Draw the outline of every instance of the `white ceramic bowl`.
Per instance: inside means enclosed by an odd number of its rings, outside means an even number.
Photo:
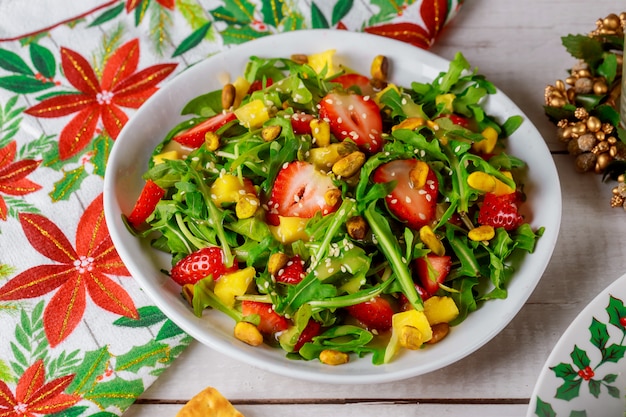
[[[133,237],[126,229],[121,219],[122,213],[129,214],[144,183],[141,176],[146,169],[151,152],[173,126],[186,118],[180,116],[180,111],[189,100],[203,93],[221,88],[225,72],[233,80],[242,73],[249,56],[274,57],[288,57],[295,53],[315,53],[330,49],[336,49],[336,60],[357,71],[368,74],[372,59],[379,54],[387,56],[390,62],[390,80],[409,87],[411,81],[432,81],[441,71],[447,71],[449,62],[428,52],[405,43],[374,35],[344,31],[319,30],[290,32],[249,42],[211,57],[187,70],[171,81],[146,102],[129,121],[117,139],[110,156],[105,179],[104,194],[105,215],[112,239],[127,268],[160,309],[191,336],[215,350],[260,368],[284,375],[313,381],[331,383],[376,383],[403,379],[440,369],[465,357],[492,339],[509,323],[522,307],[536,286],[550,260],[560,227],[561,211],[561,194],[557,173],[551,155],[538,131],[515,104],[501,92],[491,97],[485,105],[488,112],[504,121],[508,116],[519,114],[526,120],[508,141],[508,152],[526,161],[529,167],[525,190],[528,194],[528,211],[532,228],[546,226],[545,233],[538,243],[535,253],[527,256],[510,283],[508,299],[488,301],[452,331],[441,343],[423,350],[401,354],[389,364],[374,366],[370,356],[336,367],[327,366],[315,361],[295,361],[287,359],[282,350],[268,347],[250,347],[232,337],[233,321],[219,312],[211,311],[201,318],[196,317],[180,296],[180,287],[159,271],[170,267],[169,257],[150,248],[148,242]]]

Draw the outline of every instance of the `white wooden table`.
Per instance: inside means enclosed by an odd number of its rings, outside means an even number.
[[[602,183],[600,175],[576,173],[573,161],[555,137],[555,127],[547,119],[542,109],[544,87],[566,77],[566,70],[574,61],[561,45],[561,36],[589,32],[595,28],[595,20],[611,13],[621,13],[622,3],[609,0],[472,0],[467,2],[432,51],[448,59],[461,50],[468,60],[516,102],[537,127],[549,145],[559,172],[563,195],[563,213],[561,231],[552,260],[530,300],[505,330],[474,354],[442,370],[399,382],[376,385],[328,385],[297,380],[268,373],[223,356],[195,342],[125,414],[130,417],[149,416],[173,416],[186,401],[206,386],[216,387],[248,417],[295,415],[299,417],[329,415],[348,416],[409,416],[518,417],[526,415],[527,405],[542,366],[562,333],[581,310],[606,286],[626,272],[626,258],[621,244],[626,236],[626,213],[621,209],[608,206],[613,183]]]

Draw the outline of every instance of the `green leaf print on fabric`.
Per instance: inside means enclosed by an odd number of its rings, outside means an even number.
[[[202,40],[204,38],[211,27],[211,22],[205,24],[193,32],[178,45],[172,56],[173,57],[179,56],[193,48],[197,46]]]

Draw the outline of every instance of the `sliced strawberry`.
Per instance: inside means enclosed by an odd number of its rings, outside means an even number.
[[[394,313],[393,309],[388,300],[380,296],[377,296],[370,300],[361,303],[346,307],[347,312],[363,324],[368,329],[382,332],[390,329],[392,325],[392,317]]]
[[[477,219],[478,223],[482,225],[489,225],[495,228],[502,227],[506,230],[513,230],[518,228],[525,220],[518,210],[518,194],[514,193],[506,194],[498,196],[492,193],[486,193]]]
[[[268,78],[264,80],[256,80],[252,82],[249,88],[247,93],[249,94],[256,91],[263,89],[264,87],[268,87],[272,85],[274,81],[270,78]],[[265,85],[263,84],[265,81]]]
[[[338,208],[340,201],[333,205],[329,204],[324,197],[329,190],[338,190],[330,177],[316,169],[313,164],[302,161],[294,161],[284,165],[276,177],[269,201],[267,202],[268,210],[266,214],[266,219],[269,224],[278,225],[279,221],[278,216],[290,217],[311,218],[319,211],[323,216],[333,212]]]
[[[400,293],[399,298],[400,310],[405,311],[409,309],[413,309],[412,305],[404,294],[405,293]],[[414,283],[416,290],[422,301],[424,301],[432,296],[432,294],[428,293],[420,284]]]
[[[306,343],[312,341],[313,337],[318,336],[321,332],[322,327],[320,323],[312,319],[310,319],[306,326],[299,336],[298,340],[294,346],[294,352],[298,352],[302,346]]]
[[[362,150],[372,154],[381,150],[383,145],[382,132],[382,120],[379,106],[368,97],[350,93],[331,92],[321,100],[319,113],[321,118],[329,121],[331,131],[336,138],[342,141],[348,139],[354,141]]]
[[[172,279],[180,285],[190,284],[194,284],[198,281],[211,275],[215,281],[225,274],[239,269],[236,263],[232,266],[227,268],[224,263],[224,258],[222,250],[218,247],[211,246],[199,249],[180,260],[172,269],[170,274]]]
[[[435,294],[439,288],[439,285],[443,283],[450,272],[451,266],[451,257],[446,255],[440,256],[432,254],[429,254],[424,257],[415,259],[415,266],[421,285],[429,295],[429,296]]]
[[[299,255],[295,255],[290,259],[284,267],[279,270],[275,277],[276,281],[279,282],[289,284],[296,284],[300,282],[304,278],[305,274],[304,262]]]
[[[316,118],[310,114],[302,112],[295,112],[290,119],[292,128],[293,128],[295,134],[311,134],[312,130],[309,122]]]
[[[190,128],[177,133],[172,139],[180,144],[194,148],[200,147],[205,142],[205,136],[207,132],[214,132],[226,124],[236,119],[235,113],[229,112],[224,112],[211,117],[201,122],[196,124]]]
[[[356,73],[347,73],[339,76],[333,79],[332,82],[341,84],[344,89],[347,90],[353,87],[357,87],[360,91],[362,95],[372,95],[374,91],[369,78],[363,75]]]
[[[410,172],[416,165],[418,161],[413,159],[397,160],[391,161],[382,165],[376,169],[373,176],[373,180],[378,183],[385,183],[397,180],[397,184],[386,198],[387,207],[396,217],[406,222],[409,228],[418,229],[432,221],[436,213],[436,202],[438,194],[438,181],[433,169],[429,169],[424,186],[420,188],[415,188],[410,178]]]
[[[244,300],[242,303],[242,315],[247,316],[256,314],[260,317],[260,321],[258,328],[261,333],[265,335],[272,335],[278,332],[286,330],[289,325],[289,321],[284,317],[275,312],[271,304],[248,300]]]
[[[138,228],[153,212],[157,204],[165,194],[165,190],[159,186],[152,180],[147,180],[131,213],[128,217],[128,221],[133,227]]]

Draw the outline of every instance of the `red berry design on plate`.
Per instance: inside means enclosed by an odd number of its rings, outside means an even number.
[[[388,300],[380,296],[378,296],[370,300],[350,306],[346,307],[347,312],[363,324],[368,329],[382,332],[390,329],[392,325],[392,317],[394,313],[393,309]]]
[[[244,300],[242,303],[242,313],[244,316],[248,316],[256,314],[260,317],[260,324],[257,326],[260,332],[265,335],[271,335],[286,330],[289,326],[289,321],[284,317],[275,312],[272,306],[272,304],[248,300]]]
[[[373,176],[374,182],[380,183],[397,182],[395,187],[385,199],[389,210],[399,219],[406,222],[408,227],[416,230],[429,223],[434,219],[438,192],[438,180],[433,170],[429,168],[424,185],[420,187],[415,185],[411,178],[411,172],[419,162],[413,159],[406,160],[395,160],[384,164],[377,168]]]
[[[327,193],[334,190],[339,191],[329,176],[316,169],[312,164],[302,161],[295,161],[285,164],[279,172],[274,183],[270,198],[267,203],[268,209],[266,219],[269,224],[276,225],[280,224],[277,216],[291,217],[310,218],[320,211],[323,216],[335,211],[341,202],[330,204],[327,200]]]
[[[276,281],[281,283],[292,284],[296,284],[300,282],[304,278],[305,274],[304,262],[299,255],[294,255],[286,264],[286,265],[279,270],[275,277]]]
[[[342,141],[347,139],[351,140],[364,151],[372,154],[381,150],[383,145],[382,132],[382,120],[378,106],[372,99],[356,94],[350,93],[330,92],[319,103],[320,108],[319,113],[321,118],[329,122],[331,131],[335,137]]]
[[[452,262],[450,256],[440,256],[432,254],[428,254],[426,257],[418,258],[414,261],[415,263],[416,271],[421,285],[430,297],[439,290],[439,285],[444,282],[450,271]]]
[[[213,279],[217,280],[224,274],[238,270],[237,263],[230,267],[226,267],[224,263],[224,256],[220,247],[204,247],[188,255],[182,259],[171,269],[171,278],[180,285],[190,284],[194,284],[200,280],[212,275]]]
[[[206,120],[196,124],[188,129],[187,129],[176,134],[172,139],[180,144],[194,148],[200,147],[205,141],[205,135],[209,132],[214,132],[231,121],[236,120],[235,114],[231,112],[226,112],[211,117]]]
[[[501,227],[508,231],[517,229],[524,221],[523,217],[518,210],[518,204],[519,202],[518,193],[511,193],[498,196],[492,193],[486,193],[477,219],[478,223],[482,225],[489,225],[495,228]]]
[[[154,211],[158,203],[165,194],[165,190],[160,187],[153,180],[147,180],[131,213],[128,217],[128,221],[133,227],[138,228]]]

